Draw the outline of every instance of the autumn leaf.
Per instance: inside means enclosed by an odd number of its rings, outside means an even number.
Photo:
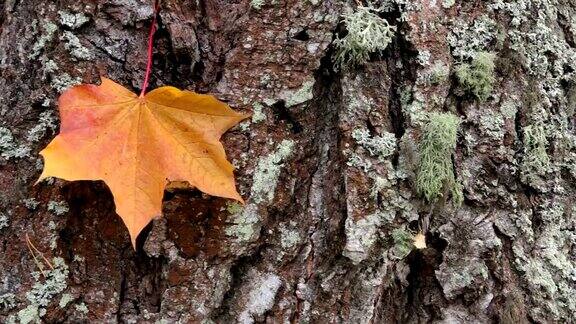
[[[152,219],[161,215],[162,200],[165,187],[169,181],[186,181],[192,186],[208,194],[243,201],[236,190],[232,164],[227,161],[223,145],[218,141],[224,132],[248,116],[236,112],[210,95],[199,94],[167,86],[158,88],[142,96],[138,96],[120,85],[106,78],[102,78],[102,85],[78,85],[61,94],[58,102],[61,121],[60,134],[40,153],[45,159],[44,169],[39,181],[47,177],[55,177],[71,181],[78,180],[104,180],[113,194],[117,213],[128,228],[133,246],[139,233]]]

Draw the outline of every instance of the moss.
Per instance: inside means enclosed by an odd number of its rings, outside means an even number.
[[[540,125],[530,125],[523,128],[523,133],[524,155],[521,166],[521,177],[524,182],[533,186],[540,182],[540,177],[544,175],[549,171],[551,162],[547,152],[548,142],[544,126]]]
[[[378,157],[382,160],[388,157],[394,153],[396,149],[396,138],[394,134],[386,132],[379,136],[371,136],[368,130],[363,128],[359,128],[352,131],[352,136],[356,141],[356,142],[366,148],[371,155]]]
[[[338,37],[334,42],[335,50],[335,54],[333,58],[334,66],[337,69],[349,66],[361,65],[368,61],[370,54],[385,50],[392,40],[396,30],[396,26],[392,26],[384,19],[379,17],[375,8],[359,6],[354,12],[344,15],[343,20],[348,33],[342,38]]]
[[[256,203],[260,203],[266,201],[271,201],[274,197],[277,183],[283,163],[291,154],[294,147],[294,142],[290,140],[283,140],[278,146],[275,152],[261,159],[258,163],[254,172],[252,188],[251,189],[251,199]]]
[[[451,192],[454,203],[457,205],[461,203],[461,186],[456,182],[452,162],[452,156],[456,147],[457,134],[460,121],[457,117],[449,113],[430,113],[428,122],[424,125],[422,136],[419,145],[419,151],[420,159],[417,172],[416,183],[417,192],[429,202],[435,202],[444,192],[444,188]]]
[[[467,92],[474,96],[481,101],[485,101],[489,96],[493,89],[493,85],[495,81],[494,74],[495,63],[494,63],[495,55],[487,52],[478,52],[473,59],[471,63],[461,63],[456,69],[456,76],[461,87]]]

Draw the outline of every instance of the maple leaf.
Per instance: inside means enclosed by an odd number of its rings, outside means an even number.
[[[127,227],[134,247],[137,236],[153,218],[160,216],[164,188],[169,181],[186,181],[192,186],[210,195],[234,199],[243,202],[235,187],[233,167],[227,160],[224,149],[219,140],[223,133],[250,115],[240,114],[210,95],[198,94],[168,86],[158,88],[142,96],[138,96],[122,86],[106,78],[102,78],[102,85],[78,85],[61,94],[58,102],[61,121],[60,132],[40,154],[44,157],[44,169],[38,182],[47,177],[55,177],[71,181],[78,180],[104,180],[113,194],[117,212]]]

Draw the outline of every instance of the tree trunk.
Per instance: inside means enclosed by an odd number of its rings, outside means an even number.
[[[381,0],[370,12],[396,27],[387,47],[374,50],[362,61],[335,65],[335,55],[354,50],[340,41],[352,33],[351,23],[340,20],[357,12],[361,1],[161,0],[150,88],[168,84],[186,90],[212,93],[238,111],[253,113],[252,118],[231,129],[222,139],[229,159],[234,165],[238,188],[247,203],[243,206],[193,190],[166,190],[162,215],[141,234],[134,252],[127,230],[115,212],[111,194],[103,182],[50,180],[35,184],[43,165],[38,153],[58,131],[57,97],[75,83],[98,83],[102,75],[139,92],[146,65],[146,40],[153,13],[151,1],[137,0],[58,1],[4,0],[0,5],[0,322],[257,323],[475,323],[576,322],[576,211],[573,207],[576,175],[576,89],[576,2],[572,0]],[[441,191],[427,198],[422,176],[427,164],[426,139],[441,136],[447,127],[433,128],[433,116],[459,116],[456,149],[440,156],[448,159],[449,174],[431,173],[430,181],[441,181]],[[411,243],[421,233],[425,235],[426,247]],[[456,201],[462,185],[463,203]]]

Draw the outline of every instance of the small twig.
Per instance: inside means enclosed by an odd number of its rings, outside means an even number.
[[[33,257],[35,262],[39,269],[42,275],[46,278],[46,274],[44,273],[42,264],[41,263],[38,259],[36,255],[36,253],[40,255],[48,267],[52,270],[54,270],[54,268],[50,262],[44,255],[42,252],[40,252],[32,242],[29,237],[27,233],[26,233],[25,237],[27,245],[29,251]]]
[[[140,98],[143,98],[146,92],[148,85],[149,78],[152,66],[153,57],[153,44],[154,36],[156,29],[156,24],[158,13],[160,0],[154,0],[153,18],[148,39],[147,64],[144,80],[140,95]]]

